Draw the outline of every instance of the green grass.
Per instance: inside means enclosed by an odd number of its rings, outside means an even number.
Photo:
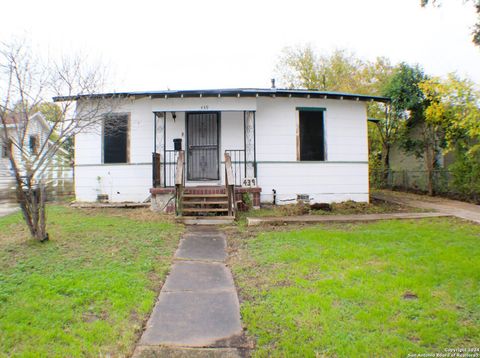
[[[170,265],[173,252],[178,242],[179,230],[176,226],[144,210],[77,210],[59,206],[48,209],[48,229],[51,241],[40,243],[30,240],[19,213],[0,219],[0,356],[123,356],[131,354],[144,322],[153,306],[158,291]]]
[[[240,252],[233,256],[231,263],[242,302],[241,307],[242,318],[249,334],[257,339],[256,357],[356,357],[360,356],[405,357],[410,353],[443,353],[445,348],[466,347],[479,347],[480,336],[480,226],[452,219],[432,219],[416,221],[387,221],[371,224],[339,226],[321,226],[290,231],[261,232],[234,242]],[[411,294],[413,299],[403,298]]]

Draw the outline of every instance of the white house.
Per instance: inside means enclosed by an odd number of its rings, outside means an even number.
[[[237,194],[247,192],[253,194],[253,204],[257,206],[259,202],[280,204],[293,203],[300,199],[314,202],[339,202],[349,200],[369,202],[367,123],[366,102],[371,101],[388,102],[389,98],[353,94],[303,90],[272,89],[225,89],[114,93],[84,96],[54,98],[58,101],[76,99],[78,107],[88,105],[89,101],[103,100],[112,97],[120,99],[115,111],[107,116],[102,123],[75,137],[75,192],[78,201],[95,201],[99,195],[107,196],[111,202],[143,202],[149,198],[173,193],[176,167],[179,149],[185,152],[185,189],[192,193],[193,187],[212,192],[225,184],[225,166],[224,153],[230,153]]]
[[[0,199],[14,196],[15,181],[13,171],[8,157],[7,148],[7,142],[5,139],[5,130],[7,131],[7,135],[12,142],[11,149],[17,164],[21,169],[35,160],[38,153],[45,144],[49,145],[49,136],[51,128],[44,116],[39,111],[30,117],[28,122],[19,115],[10,115],[5,118],[6,129],[0,121]],[[41,178],[46,182],[48,188],[56,192],[61,186],[62,192],[66,182],[73,181],[73,172],[68,158],[68,154],[64,149],[60,148],[56,155],[46,165],[41,174]],[[17,143],[22,143],[23,139],[23,146]]]

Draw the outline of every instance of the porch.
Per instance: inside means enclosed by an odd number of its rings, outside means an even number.
[[[238,110],[218,111],[172,111],[154,112],[154,151],[152,155],[152,187],[150,191],[152,198],[152,209],[159,211],[176,212],[177,216],[211,217],[216,216],[234,216],[239,205],[241,210],[245,198],[252,207],[260,207],[260,189],[256,183],[257,174],[255,122],[255,111]]]

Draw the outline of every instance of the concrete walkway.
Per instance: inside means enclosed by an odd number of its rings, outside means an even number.
[[[268,217],[247,217],[247,222],[248,226],[253,226],[265,224],[295,224],[308,223],[312,224],[317,223],[327,223],[344,222],[348,223],[353,222],[363,222],[398,219],[418,219],[434,217],[438,217],[453,216],[449,213],[427,212],[425,213],[398,213],[376,214],[363,214],[341,215],[314,215],[292,216]]]
[[[159,296],[156,304],[133,356],[138,357],[240,357],[245,355],[244,338],[240,318],[239,303],[231,272],[225,265],[226,253],[226,237],[216,229],[211,227],[188,227],[187,233],[183,236],[174,257],[174,263]]]
[[[18,204],[7,201],[0,200],[0,217],[6,216],[19,210],[19,208]]]
[[[409,193],[389,191],[387,190],[373,192],[372,196],[377,199],[423,209],[431,210],[435,210],[441,213],[447,214],[471,221],[475,222],[480,224],[480,206],[464,202],[437,197],[431,197],[424,195],[420,195]]]

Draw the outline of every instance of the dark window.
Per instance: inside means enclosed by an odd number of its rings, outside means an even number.
[[[129,119],[128,115],[110,115],[104,119],[103,138],[103,156],[104,154],[103,163],[128,163],[128,125]]]
[[[29,145],[30,153],[33,154],[38,154],[38,141],[37,136],[33,135],[32,135],[30,136],[29,137]]]
[[[300,158],[301,161],[324,161],[325,159],[324,121],[324,111],[318,111],[310,110],[308,111],[299,111]]]
[[[2,144],[2,152],[1,154],[2,158],[6,158],[8,157],[7,148],[7,144]]]

